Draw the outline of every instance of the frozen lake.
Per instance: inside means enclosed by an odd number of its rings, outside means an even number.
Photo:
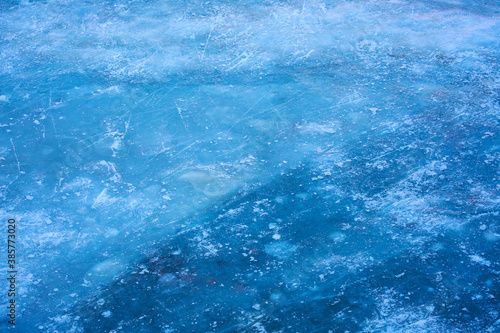
[[[0,331],[37,332],[170,332],[500,332],[500,4],[496,1],[435,0],[351,1],[151,1],[2,0],[0,4],[0,215],[4,222],[0,241],[7,245],[7,220],[16,219],[16,325],[8,324],[8,250],[0,258],[2,285]]]

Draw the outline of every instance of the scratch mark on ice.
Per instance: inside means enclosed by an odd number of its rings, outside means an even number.
[[[13,152],[17,162],[17,166],[19,174],[21,174],[20,164],[16,151],[15,146],[13,142],[13,141],[12,137],[10,140],[13,150]]]
[[[180,118],[182,122],[187,133],[189,133],[188,130],[187,126],[182,115],[182,110],[178,105],[176,101],[175,103],[176,107]]]
[[[214,27],[212,26],[211,28],[205,44],[204,47],[201,57],[201,59],[199,60],[203,61],[205,52],[210,40],[212,31],[213,31]]]

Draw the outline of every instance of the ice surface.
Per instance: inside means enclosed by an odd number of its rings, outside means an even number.
[[[21,332],[493,332],[500,330],[499,295],[500,212],[499,71],[500,30],[499,7],[497,1],[162,1],[5,0],[0,2],[0,217],[18,219],[18,303],[16,329]],[[10,328],[5,317],[0,323],[1,331]],[[6,254],[0,268],[7,273]],[[8,299],[4,294],[0,304],[5,309]]]

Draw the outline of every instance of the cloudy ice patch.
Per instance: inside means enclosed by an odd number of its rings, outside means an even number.
[[[296,252],[298,248],[296,245],[294,245],[287,241],[280,241],[278,242],[274,242],[266,245],[265,247],[265,251],[267,254],[277,258],[283,260],[288,258]]]
[[[209,198],[216,198],[224,196],[232,192],[239,184],[236,180],[232,179],[229,175],[212,171],[198,170],[184,172],[179,178],[179,180],[189,183],[197,191]]]
[[[108,283],[114,278],[119,276],[127,268],[128,262],[126,261],[130,258],[112,258],[101,262],[93,266],[87,273],[84,280],[84,286],[89,286],[93,285],[93,282],[102,283]]]
[[[108,310],[103,312],[102,313],[101,315],[106,318],[110,317],[112,315],[111,311]]]

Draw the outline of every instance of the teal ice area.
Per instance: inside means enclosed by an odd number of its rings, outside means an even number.
[[[17,219],[17,311],[15,330],[7,321],[7,292],[0,297],[0,331],[117,333],[292,332],[500,332],[500,4],[496,1],[435,0],[351,1],[149,1],[5,0],[0,2],[0,217],[6,227],[8,218]],[[0,258],[0,275],[7,276],[7,251]],[[8,290],[7,280],[2,277],[1,290]],[[0,242],[8,240],[5,226]]]

